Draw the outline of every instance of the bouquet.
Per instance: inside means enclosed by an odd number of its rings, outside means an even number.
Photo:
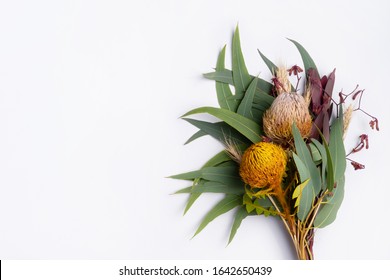
[[[194,237],[217,217],[235,208],[234,218],[228,243],[232,241],[244,218],[254,215],[278,218],[282,221],[293,243],[298,259],[307,260],[313,259],[314,234],[316,229],[325,227],[334,221],[344,196],[346,162],[351,163],[355,170],[363,169],[364,165],[351,159],[352,154],[369,147],[367,134],[360,135],[357,146],[347,154],[345,150],[344,140],[353,112],[359,111],[370,118],[369,124],[372,129],[379,130],[378,119],[365,111],[361,106],[364,91],[357,86],[352,92],[346,94],[341,91],[336,96],[332,94],[335,81],[335,70],[321,77],[311,56],[297,41],[290,40],[297,48],[302,58],[304,71],[298,64],[291,67],[277,66],[259,51],[260,56],[273,75],[272,81],[267,81],[249,74],[246,67],[240,44],[239,30],[237,26],[233,36],[232,47],[232,70],[225,68],[225,54],[226,46],[220,51],[215,70],[203,76],[215,81],[217,98],[220,108],[210,107],[203,107],[192,110],[181,117],[199,129],[186,143],[208,134],[223,144],[224,149],[212,157],[198,170],[171,176],[171,178],[191,181],[191,185],[175,193],[189,193],[189,198],[185,209],[186,213],[202,193],[223,193],[224,197],[207,213],[196,231]],[[211,114],[222,121],[212,123],[193,119],[187,116],[202,113]],[[296,80],[294,86],[290,79]]]

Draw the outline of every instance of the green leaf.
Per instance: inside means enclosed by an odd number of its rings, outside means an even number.
[[[218,182],[223,183],[229,185],[238,186],[242,185],[243,187],[243,183],[239,175],[237,166],[218,166],[216,167],[206,167],[201,169],[201,178],[205,179],[206,180]]]
[[[200,197],[201,193],[191,193],[189,197],[185,208],[184,211],[183,215],[185,215],[198,198]],[[194,178],[193,184],[191,188],[193,189],[197,187],[198,186],[202,185],[204,182],[204,180],[199,179],[201,178],[196,178],[195,180]]]
[[[293,158],[297,168],[300,178],[300,182],[302,183],[307,181],[307,185],[303,189],[300,195],[300,199],[299,204],[297,215],[300,221],[304,221],[306,218],[313,204],[314,199],[316,195],[314,191],[314,189],[312,181],[310,175],[310,173],[304,162],[299,158],[297,154],[293,153]]]
[[[175,175],[169,176],[168,178],[184,180],[193,180],[197,178],[200,178],[202,174],[202,170],[195,170],[197,171],[192,171]]]
[[[194,237],[198,234],[212,221],[217,217],[231,210],[236,207],[241,205],[242,201],[242,197],[235,195],[228,195],[224,198],[218,203],[207,213],[194,235]]]
[[[258,80],[256,91],[256,93],[262,93],[273,98],[273,99],[275,98],[271,96],[272,92],[273,85],[267,81],[264,80],[260,78]]]
[[[179,190],[173,193],[176,194],[191,193],[192,187],[192,186],[188,187],[187,187]]]
[[[315,163],[312,158],[309,150],[306,144],[302,138],[299,130],[295,124],[293,124],[292,131],[293,133],[295,146],[297,154],[299,157],[303,162],[309,171],[311,180],[315,194],[316,195],[320,192],[321,188],[321,180],[319,171],[317,168]]]
[[[189,190],[190,193],[216,193],[233,194],[240,195],[244,193],[245,189],[243,184],[239,185],[232,185],[226,184],[219,182],[215,182],[209,181],[197,187]],[[188,191],[188,188],[186,188],[181,190],[183,194],[184,193]]]
[[[274,97],[270,95],[263,92],[257,92],[254,98],[254,103],[257,104],[261,104],[267,108],[268,109],[271,105],[275,99]]]
[[[229,155],[227,154],[225,150],[223,150],[217,154],[207,161],[203,166],[204,167],[209,167],[216,166],[222,163],[227,161],[231,161],[231,159]]]
[[[346,168],[346,154],[343,139],[343,115],[342,106],[338,106],[340,107],[339,112],[339,116],[333,122],[331,127],[329,145],[329,149],[331,157],[333,161],[334,175],[334,181],[337,182],[342,176],[343,178]]]
[[[249,119],[255,120],[253,118],[252,109],[252,105],[253,103],[256,90],[256,87],[258,79],[254,78],[250,84],[239,106],[238,105],[237,113]]]
[[[333,189],[333,195],[326,201],[324,205],[322,205],[314,221],[314,227],[321,228],[322,228],[330,224],[336,219],[337,213],[340,207],[344,197],[344,192],[345,178],[343,175],[339,180],[336,188]]]
[[[251,213],[254,209],[257,215],[265,214],[263,215],[267,216],[272,215],[276,215],[278,214],[269,198],[268,197],[260,198],[256,198],[253,202],[250,194],[246,193],[243,197],[243,202],[245,206],[248,213]]]
[[[304,64],[305,71],[307,74],[308,69],[312,68],[316,70],[318,72],[317,68],[313,60],[309,54],[302,45],[295,41],[291,39],[287,39],[290,41],[295,45],[300,53],[301,56]]]
[[[317,165],[321,163],[322,159],[322,157],[320,152],[316,146],[312,143],[310,143],[309,146],[310,150],[313,160]]]
[[[189,180],[193,180],[201,178],[206,180],[219,182],[224,183],[230,185],[242,185],[243,183],[238,173],[238,165],[232,166],[221,166],[203,167],[199,170],[187,172],[168,177],[174,179]]]
[[[246,210],[247,209],[243,206],[238,209],[235,215],[234,221],[232,226],[229,238],[228,244],[230,244],[234,237],[235,237],[236,233],[242,222],[249,214]]]
[[[277,210],[276,212],[272,204],[270,206],[269,204],[270,202],[268,198],[266,196],[265,198],[261,198],[255,199],[254,203],[253,204],[256,210],[256,214],[259,215],[263,214],[263,215],[267,217],[271,215],[273,216],[278,215],[278,214]]]
[[[225,69],[224,70],[216,71],[203,74],[204,77],[208,79],[228,84],[233,85],[234,85],[233,76],[233,74],[231,70]],[[258,81],[256,89],[256,93],[263,93],[268,95],[271,94],[273,85],[267,81],[263,80],[265,79],[258,78]],[[240,99],[244,96],[243,95],[242,93],[239,97],[236,97],[236,99]],[[251,80],[256,77],[250,75],[250,78]]]
[[[191,136],[184,144],[184,145],[188,144],[197,139],[204,136],[208,135],[207,133],[201,130],[198,131]]]
[[[292,198],[295,199],[296,199],[296,201],[294,205],[294,207],[299,207],[300,203],[300,202],[304,188],[306,187],[310,180],[311,179],[308,179],[306,180],[297,186],[296,187],[292,195]]]
[[[216,166],[225,162],[230,161],[231,161],[231,159],[224,150],[214,156],[203,165],[203,168],[208,167]],[[184,215],[186,214],[191,207],[200,196],[203,193],[191,193],[188,199],[186,206],[184,210]],[[192,190],[197,187],[201,186],[204,182],[202,181],[198,178],[196,178],[193,183]],[[201,174],[201,170],[199,170],[199,178]]]
[[[194,203],[200,196],[203,193],[191,193],[189,197],[185,208],[184,211],[183,215],[185,215]]]
[[[228,84],[221,82],[216,81],[216,90],[218,102],[221,108],[223,108],[227,109],[231,111],[236,111],[238,104],[238,102],[234,100],[228,99],[233,95]],[[224,47],[221,51],[218,57],[216,68],[217,71],[221,71],[225,69],[225,54],[226,46],[224,46]]]
[[[233,79],[233,75],[231,70],[225,69],[223,70],[216,70],[216,71],[203,74],[204,77],[208,79],[232,85],[234,85]]]
[[[241,48],[239,32],[239,28],[237,26],[233,36],[232,53],[232,64],[233,78],[236,94],[241,95],[245,92],[251,81],[251,78],[247,70]]]
[[[321,135],[324,145],[323,145],[318,141],[315,139],[311,139],[315,146],[316,145],[320,152],[322,156],[322,176],[323,180],[322,191],[323,189],[324,191],[326,187],[329,191],[331,191],[334,185],[334,173],[332,160],[328,146],[322,134]]]
[[[321,174],[322,182],[321,189],[324,190],[325,190],[326,186],[326,177],[327,161],[328,157],[327,156],[326,151],[323,145],[317,140],[313,138],[312,140],[311,138],[312,143],[310,143],[310,147],[312,151],[312,152],[313,159],[315,158],[315,154],[317,153],[319,158],[319,159],[321,162],[321,170],[322,170]],[[314,152],[313,151],[315,148],[316,152],[316,153]]]
[[[272,75],[275,75],[275,73],[278,69],[278,67],[270,60],[258,50],[258,52],[261,57],[266,65],[270,71]]]
[[[219,141],[223,144],[225,144],[225,139],[227,138],[238,144],[248,142],[247,138],[242,136],[242,134],[240,133],[225,122],[219,122],[213,123],[192,119],[186,118],[182,118],[186,121],[200,129],[207,135],[209,135]]]
[[[189,115],[203,113],[207,113],[212,115],[224,121],[232,127],[238,131],[244,136],[254,143],[260,142],[261,140],[262,130],[260,126],[255,122],[236,113],[230,111],[226,109],[210,107],[203,107],[192,110],[181,117],[185,117]]]
[[[245,206],[247,212],[250,213],[254,210],[255,210],[255,208],[251,198],[247,195],[249,194],[244,194],[243,199],[243,203]]]

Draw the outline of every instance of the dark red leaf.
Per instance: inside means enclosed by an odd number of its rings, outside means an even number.
[[[324,89],[323,100],[323,105],[325,110],[328,110],[332,96],[335,80],[335,73],[336,69],[334,69],[327,79],[327,81],[326,85]]]
[[[325,74],[321,79],[321,85],[324,90],[328,81],[328,78]]]
[[[310,136],[310,138],[313,138],[319,140],[320,138],[319,132],[318,130],[322,131],[323,129],[323,125],[324,113],[322,110],[320,113],[315,119],[312,125]]]
[[[307,75],[308,81],[310,85],[311,97],[311,110],[316,116],[319,115],[322,109],[322,93],[323,91],[321,81],[318,73],[316,69],[311,68],[307,70]]]
[[[324,112],[323,125],[322,132],[326,141],[329,142],[330,136],[330,127],[329,123],[330,119],[329,115],[327,111],[322,111]]]

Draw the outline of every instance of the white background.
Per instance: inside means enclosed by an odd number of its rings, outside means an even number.
[[[233,29],[239,24],[243,50],[249,72],[269,80],[270,74],[258,55],[257,48],[273,60],[287,65],[302,64],[297,50],[286,38],[292,38],[304,45],[314,59],[321,73],[327,74],[337,67],[335,92],[352,90],[358,82],[365,90],[363,108],[379,117],[381,132],[372,131],[368,125],[369,117],[356,113],[346,140],[347,150],[355,146],[359,133],[369,133],[370,149],[357,154],[354,159],[367,165],[365,170],[355,171],[349,166],[347,170],[346,195],[336,220],[330,227],[316,231],[315,250],[316,259],[390,259],[389,192],[388,177],[389,171],[389,93],[390,5],[388,1],[156,1],[42,1],[0,1],[0,258],[23,259],[290,259],[295,257],[287,235],[277,219],[252,216],[244,221],[232,244],[226,247],[232,219],[231,213],[219,217],[195,238],[191,238],[203,215],[218,199],[219,195],[206,195],[198,200],[186,216],[182,216],[186,195],[169,195],[187,183],[165,178],[170,175],[196,169],[222,148],[213,139],[202,138],[188,145],[182,144],[197,130],[178,118],[189,110],[203,105],[217,106],[213,82],[203,79],[201,74],[213,70],[220,49],[227,43],[229,52]]]

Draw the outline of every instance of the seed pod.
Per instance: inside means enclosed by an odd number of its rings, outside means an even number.
[[[293,123],[295,123],[303,137],[309,137],[312,125],[312,119],[305,99],[299,94],[293,92],[291,93],[283,93],[278,95],[273,102],[271,106],[265,113],[263,119],[263,127],[265,135],[275,142],[282,144],[288,143],[293,139],[292,128]]]

